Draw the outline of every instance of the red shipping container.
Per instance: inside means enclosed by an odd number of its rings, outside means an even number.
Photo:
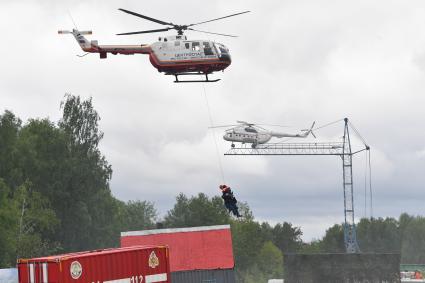
[[[182,228],[162,229],[138,231],[121,232],[121,247],[128,247],[142,245],[167,245],[170,250],[170,272],[195,270],[234,269],[234,263],[231,230],[229,225],[218,225],[216,226],[211,226]]]
[[[74,253],[30,259],[19,259],[18,263],[19,283],[129,283],[153,283],[157,282],[170,283],[169,254],[168,246],[133,246],[135,247],[108,249]]]

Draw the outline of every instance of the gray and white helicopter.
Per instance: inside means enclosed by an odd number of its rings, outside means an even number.
[[[243,144],[251,144],[251,147],[255,149],[258,144],[264,144],[269,142],[272,137],[281,138],[287,137],[298,138],[306,138],[310,134],[316,138],[312,130],[315,124],[314,121],[309,129],[304,129],[300,130],[300,133],[294,134],[279,132],[268,130],[260,126],[263,124],[258,124],[250,123],[243,121],[237,121],[238,125],[231,125],[211,127],[209,128],[214,128],[233,127],[224,131],[226,132],[223,137],[224,140],[232,142],[231,147],[235,147],[234,142],[239,142]],[[285,127],[279,125],[267,125],[272,126]]]

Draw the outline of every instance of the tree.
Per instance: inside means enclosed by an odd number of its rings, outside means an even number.
[[[233,221],[231,226],[232,228],[232,236],[233,248],[235,256],[236,266],[238,267],[238,271],[242,271],[247,270],[251,268],[256,264],[257,258],[263,245],[265,241],[261,236],[262,235],[261,225],[257,222],[250,220],[242,220],[238,221]]]
[[[293,227],[291,223],[285,222],[281,224],[279,222],[273,229],[273,243],[284,253],[293,253],[299,251],[303,243],[301,238],[302,234],[300,227]]]
[[[32,190],[30,182],[26,182],[17,189],[13,198],[15,207],[14,211],[19,212],[19,223],[17,231],[17,252],[16,257],[21,258],[28,258],[51,254],[57,252],[60,247],[59,243],[50,240],[55,232],[56,227],[59,225],[59,221],[56,217],[55,212],[51,209],[47,199],[38,192]]]
[[[400,252],[400,236],[398,228],[398,223],[396,219],[390,218],[376,218],[370,219],[364,218],[361,219],[356,228],[359,245],[362,252],[374,252],[381,253],[396,252]]]
[[[402,257],[401,261],[404,263],[413,264],[423,264],[425,261],[425,218],[419,216],[410,220],[405,229],[403,238],[402,243]]]
[[[3,115],[0,115],[0,176],[10,187],[12,189],[20,184],[20,179],[21,172],[18,170],[16,162],[17,161],[16,156],[17,151],[16,149],[16,145],[18,138],[18,134],[21,128],[21,120],[15,116],[12,112],[6,110]]]
[[[157,218],[157,212],[155,208],[153,203],[146,201],[131,201],[122,204],[121,209],[121,231],[140,230],[147,229],[151,229],[155,226],[155,222]]]
[[[116,241],[112,224],[117,222],[115,215],[118,211],[118,207],[110,192],[109,184],[112,174],[112,169],[98,148],[99,143],[104,135],[98,127],[100,117],[93,107],[91,99],[81,101],[80,97],[67,94],[61,104],[63,115],[58,127],[64,133],[66,140],[67,156],[63,164],[68,170],[62,174],[63,188],[57,197],[59,201],[57,210],[63,225],[59,235],[60,240],[64,243],[66,250],[79,250],[103,247],[111,245]]]
[[[212,225],[217,225],[228,224],[231,218],[225,209],[221,198],[219,197],[208,198],[204,193],[200,193],[196,196],[194,196],[189,199],[182,193],[176,197],[176,202],[174,206],[167,214],[164,219],[164,227],[190,227]]]
[[[258,265],[260,269],[267,278],[267,279],[274,278],[283,278],[283,255],[279,248],[275,246],[272,242],[268,241],[264,243],[264,244],[259,254],[258,259]]]
[[[315,239],[308,243],[303,243],[303,244],[300,250],[300,253],[304,253],[308,254],[309,253],[319,253],[323,252],[322,247],[322,242],[319,240]]]
[[[239,280],[245,283],[249,283],[266,282],[270,279],[275,278],[283,278],[283,256],[281,251],[270,241],[265,241],[256,257],[256,261],[250,268],[243,271],[239,273]]]
[[[345,252],[344,236],[344,232],[343,227],[344,226],[336,224],[330,228],[326,230],[326,234],[325,235],[321,242],[322,250],[323,252],[332,253],[341,253]]]
[[[0,268],[5,267],[10,267],[13,263],[16,258],[16,241],[18,217],[18,213],[13,204],[10,200],[10,196],[11,192],[9,188],[6,184],[3,179],[0,178],[0,256]]]
[[[61,107],[63,110],[63,115],[61,120],[59,123],[59,127],[67,133],[71,139],[71,145],[83,149],[88,152],[89,151],[96,152],[100,141],[103,137],[103,134],[98,127],[98,122],[100,121],[100,117],[93,107],[91,97],[87,100],[81,100],[80,96],[76,96],[69,94],[65,94],[65,100],[61,102]]]

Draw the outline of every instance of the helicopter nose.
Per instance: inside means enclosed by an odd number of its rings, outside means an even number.
[[[225,54],[221,54],[220,59],[220,61],[225,61],[229,63],[230,65],[231,61],[231,58],[229,54],[227,53]]]
[[[223,139],[227,141],[229,140],[229,133],[228,135],[227,133],[223,135]]]

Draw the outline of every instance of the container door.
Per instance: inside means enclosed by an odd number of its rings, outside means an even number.
[[[41,263],[41,269],[42,277],[41,275],[42,280],[41,283],[49,283],[48,280],[48,263]]]
[[[35,264],[33,263],[29,263],[28,267],[29,273],[29,283],[35,283],[35,277],[36,279],[35,272]]]

